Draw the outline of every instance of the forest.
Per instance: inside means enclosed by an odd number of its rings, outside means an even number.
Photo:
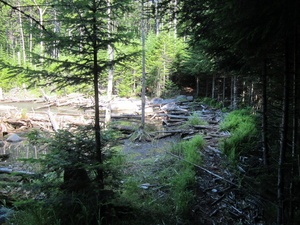
[[[300,2],[296,0],[236,1],[228,0],[0,0],[0,101],[9,93],[18,93],[22,95],[37,96],[53,93],[60,97],[73,93],[81,93],[93,99],[93,120],[90,125],[50,132],[31,129],[26,136],[29,148],[48,150],[42,158],[23,160],[39,169],[33,174],[23,174],[22,181],[15,181],[8,185],[18,189],[18,193],[12,201],[0,193],[1,207],[15,212],[4,222],[0,212],[0,224],[208,224],[300,224],[300,156],[300,93],[297,88],[299,84],[300,48]],[[194,135],[170,146],[163,157],[136,162],[128,160],[120,151],[121,132],[111,128],[119,126],[125,129],[129,123],[115,125],[110,104],[116,97],[141,99],[141,119],[131,137],[133,147],[136,142],[153,142],[145,109],[148,100],[153,98],[170,99],[178,96],[192,96],[187,116],[168,114],[169,120],[164,120],[163,125],[182,124],[168,133],[179,133],[185,137],[190,131]],[[224,173],[217,175],[205,167],[209,141],[207,136],[215,137],[203,129],[210,129],[223,136],[218,139],[218,145],[209,148],[222,160],[217,164]],[[223,189],[219,194],[217,188],[209,188],[212,192],[210,206],[215,208],[204,207],[205,183],[216,178]],[[102,122],[99,99],[105,95],[108,105]],[[231,211],[225,207],[234,199],[240,199],[240,205],[231,206]],[[205,114],[213,112],[208,123],[199,118]],[[176,103],[182,110],[187,99]],[[1,189],[7,190],[7,184],[0,179]],[[0,124],[5,120],[4,115],[0,115]],[[162,146],[154,150],[160,153]],[[184,126],[180,119],[185,119]]]

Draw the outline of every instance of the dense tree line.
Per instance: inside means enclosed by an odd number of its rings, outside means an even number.
[[[299,26],[300,20],[298,12],[299,6],[299,1],[217,1],[190,1],[178,1],[178,12],[182,29],[181,34],[190,36],[190,45],[201,59],[196,62],[191,61],[196,67],[199,63],[201,68],[191,72],[199,79],[207,80],[206,76],[210,74],[212,93],[212,97],[220,97],[231,99],[232,107],[235,108],[241,105],[254,107],[261,116],[261,135],[260,155],[263,165],[260,172],[268,174],[261,182],[261,194],[277,206],[277,220],[277,224],[297,224],[300,209],[296,206],[299,201],[299,196],[295,189],[299,184],[299,117],[299,93],[297,89],[299,82]],[[265,183],[270,183],[268,190],[264,190]],[[270,191],[274,194],[267,195],[266,191]],[[226,90],[231,84],[231,91]],[[233,82],[227,82],[228,77]]]

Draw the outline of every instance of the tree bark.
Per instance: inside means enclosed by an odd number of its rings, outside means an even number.
[[[232,103],[231,101],[232,106],[232,110],[236,110],[237,108],[237,76],[235,75],[233,75],[232,80]]]
[[[19,60],[23,62],[22,63],[24,66],[26,63],[26,56],[25,43],[24,36],[23,27],[21,13],[19,8],[18,15],[19,19],[20,33],[21,41],[20,39],[21,44],[20,42],[22,54],[22,60]],[[19,4],[20,6],[20,1]]]
[[[99,100],[99,86],[98,82],[99,78],[98,59],[98,55],[97,34],[97,18],[95,13],[94,13],[93,18],[93,79],[94,89],[95,109],[95,123],[94,127],[95,131],[95,145],[97,161],[101,164],[102,164],[101,136],[100,131],[101,131],[100,126],[100,121]],[[102,188],[103,182],[103,172],[102,168],[99,168],[98,171],[97,178]],[[93,0],[93,7],[95,12],[97,8],[97,4],[96,0]]]
[[[267,168],[269,164],[269,157],[268,140],[267,133],[268,135],[268,130],[267,111],[267,63],[265,59],[263,62],[262,81],[262,144],[263,158],[264,166]]]
[[[211,98],[214,99],[215,97],[215,75],[213,75],[212,80],[212,93]]]
[[[113,86],[114,68],[112,64],[112,63],[114,59],[114,49],[109,43],[108,48],[108,52],[109,60],[110,64],[108,72],[108,77],[107,92],[108,104],[106,109],[105,118],[105,127],[111,120],[111,116],[112,112],[111,107],[112,96]],[[107,4],[108,8],[108,22],[107,26],[108,32],[108,38],[112,37],[111,36],[111,33],[113,28],[111,18],[111,4],[110,0],[108,0]]]
[[[146,65],[145,54],[145,31],[144,6],[144,0],[142,0],[142,11],[141,15],[142,19],[142,56],[142,97],[141,95],[142,101],[142,113],[141,124],[141,128],[144,129],[145,123],[145,104],[146,98],[145,100],[146,82],[146,73],[145,69]]]
[[[199,97],[200,93],[199,86],[199,78],[197,75],[196,80],[196,97]]]
[[[282,115],[280,140],[280,144],[278,164],[278,169],[277,192],[277,200],[278,204],[277,209],[277,224],[282,224],[284,220],[284,213],[286,208],[285,199],[285,195],[284,191],[285,187],[285,175],[284,166],[286,162],[286,155],[288,147],[288,140],[289,118],[289,112],[290,106],[289,108],[290,100],[289,102],[290,88],[290,59],[291,55],[290,48],[290,39],[287,35],[285,42],[285,70],[283,78],[283,96]]]

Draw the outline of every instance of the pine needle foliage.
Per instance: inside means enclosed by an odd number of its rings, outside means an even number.
[[[93,126],[70,128],[70,130],[61,130],[53,135],[47,134],[41,134],[37,131],[34,131],[28,135],[29,141],[40,149],[47,149],[47,154],[40,159],[35,160],[31,159],[31,161],[41,165],[41,170],[36,173],[36,179],[33,179],[31,183],[25,186],[30,195],[28,200],[17,202],[16,206],[18,210],[18,218],[13,218],[12,221],[17,220],[19,224],[46,224],[42,222],[46,220],[48,224],[106,224],[100,221],[110,221],[115,215],[110,212],[115,210],[113,201],[116,195],[115,191],[120,183],[121,168],[124,164],[123,156],[115,150],[109,140],[114,140],[114,133],[108,132],[101,135],[102,138],[104,159],[102,164],[96,159]],[[100,166],[104,172],[104,185],[97,180],[97,171]],[[45,219],[43,215],[51,218]],[[20,214],[23,219],[20,219]]]

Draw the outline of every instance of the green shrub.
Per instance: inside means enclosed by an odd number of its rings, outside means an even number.
[[[197,135],[190,140],[185,141],[174,144],[171,147],[170,152],[181,157],[190,162],[196,164],[201,162],[201,156],[199,152],[204,147],[205,143],[205,141],[202,136],[198,135]]]
[[[18,213],[27,215],[17,224],[31,224],[27,221],[41,219],[41,222],[32,222],[32,224],[44,224],[43,221],[47,221],[51,220],[54,222],[45,224],[52,224],[57,221],[61,224],[70,224],[74,225],[78,224],[100,224],[101,221],[108,221],[115,216],[113,199],[117,196],[115,191],[120,183],[121,168],[124,163],[124,157],[118,153],[111,143],[105,147],[108,143],[108,139],[115,140],[112,132],[101,133],[102,140],[103,164],[100,165],[97,159],[97,154],[95,150],[94,131],[93,126],[88,126],[67,130],[61,130],[51,136],[40,135],[38,131],[31,132],[28,136],[29,141],[38,148],[47,148],[47,154],[42,158],[35,161],[42,166],[41,171],[37,171],[37,179],[32,181],[27,187],[31,192],[31,197],[38,197],[38,200],[31,202],[17,203]],[[101,184],[97,176],[100,166],[103,170],[104,180]],[[43,212],[51,218],[48,220],[44,219],[42,220],[40,214],[35,215],[33,211],[39,212]]]
[[[220,130],[225,131],[229,131],[230,135],[228,138],[224,138],[221,142],[221,147],[226,155],[232,160],[234,161],[241,155],[249,152],[256,149],[258,141],[258,136],[257,138],[258,133],[255,116],[251,114],[248,110],[238,110],[232,112],[228,114],[220,125]]]
[[[206,125],[208,124],[204,119],[200,118],[200,117],[195,111],[193,114],[189,116],[187,121],[183,124],[178,127],[181,129],[187,129],[191,126],[198,125]]]
[[[194,112],[188,119],[187,124],[190,125],[206,125],[208,124],[203,118],[202,120],[198,114]]]

